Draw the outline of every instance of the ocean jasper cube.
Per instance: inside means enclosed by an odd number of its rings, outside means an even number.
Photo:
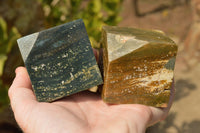
[[[141,104],[158,107],[167,107],[170,95],[170,91],[173,81],[173,73],[177,51],[177,45],[169,38],[162,33],[157,31],[136,29],[132,28],[118,27],[104,26],[102,36],[103,54],[104,76],[104,83],[103,87],[102,96],[103,100],[107,103],[116,104]]]

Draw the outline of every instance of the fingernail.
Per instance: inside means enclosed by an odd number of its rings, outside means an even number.
[[[97,50],[93,48],[93,52],[95,56],[96,60],[97,62],[98,60],[98,54]]]

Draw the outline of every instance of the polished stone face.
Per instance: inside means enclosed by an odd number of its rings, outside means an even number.
[[[103,52],[104,74],[104,83],[102,95],[104,101],[108,103],[121,104],[128,103],[135,103],[142,104],[159,107],[166,107],[168,103],[170,95],[170,90],[172,85],[173,79],[173,72],[175,63],[175,59],[177,52],[177,45],[170,39],[163,34],[156,31],[143,30],[139,29],[105,26],[107,27],[103,27],[103,31],[102,35],[103,39]]]
[[[93,53],[91,46],[83,21],[80,19],[75,21],[71,22],[49,29],[36,33],[18,39],[18,42],[20,50],[31,80],[34,91],[38,101],[50,102],[61,98],[90,88],[97,85],[102,84],[102,78]]]

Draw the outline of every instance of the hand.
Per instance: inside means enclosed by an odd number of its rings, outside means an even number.
[[[136,104],[110,105],[103,102],[98,94],[93,93],[88,91],[81,92],[73,95],[51,103],[37,102],[37,101],[32,89],[31,84],[27,71],[24,67],[20,67],[16,69],[16,76],[9,90],[9,96],[12,108],[17,122],[24,132],[31,133],[90,133],[88,132],[97,133],[144,133],[147,127],[165,118],[170,108],[174,94],[174,89],[172,88],[172,93],[170,100],[169,107],[164,109],[157,108]]]

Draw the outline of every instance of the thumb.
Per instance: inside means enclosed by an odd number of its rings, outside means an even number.
[[[16,76],[10,88],[9,89],[8,93],[10,100],[11,106],[14,112],[15,113],[19,111],[20,113],[23,109],[24,108],[30,106],[35,103],[37,102],[31,86],[31,82],[26,69],[23,67],[18,67],[16,70]]]

